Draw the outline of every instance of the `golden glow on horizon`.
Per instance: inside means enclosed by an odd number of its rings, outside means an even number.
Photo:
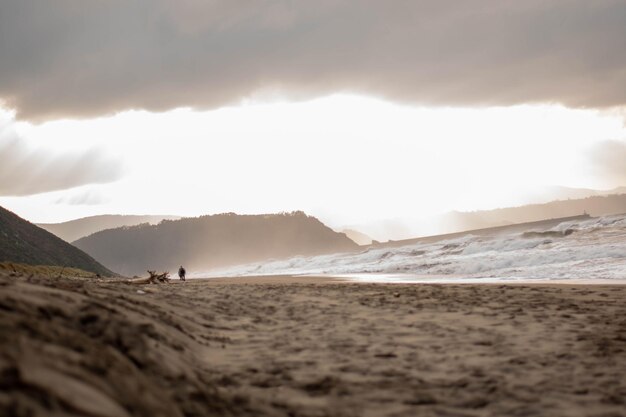
[[[56,221],[102,213],[149,213],[195,215],[232,211],[242,213],[274,212],[301,209],[337,225],[383,218],[424,216],[448,210],[471,210],[523,204],[536,189],[551,185],[605,188],[615,186],[592,176],[587,158],[589,149],[602,140],[626,140],[623,115],[593,110],[577,110],[547,105],[486,108],[412,108],[361,96],[336,95],[300,103],[244,103],[240,106],[202,112],[182,108],[159,114],[142,111],[131,111],[92,120],[60,120],[37,125],[12,121],[13,128],[31,148],[56,154],[94,148],[124,162],[125,174],[120,181],[24,197],[1,197],[0,204],[34,221]],[[89,204],[68,204],[73,198],[88,193],[92,197]]]

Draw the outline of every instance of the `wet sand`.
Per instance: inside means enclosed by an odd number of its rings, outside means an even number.
[[[278,277],[195,280],[159,285],[145,285],[0,275],[0,415],[17,416],[327,416],[626,416],[626,286],[596,285],[496,285],[368,284],[344,282],[332,279]]]

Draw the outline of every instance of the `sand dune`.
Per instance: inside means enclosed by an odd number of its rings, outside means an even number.
[[[0,281],[0,415],[17,416],[235,416],[620,416],[626,414],[626,286],[524,285],[397,285],[345,283],[326,279],[277,277],[188,281],[166,285],[139,286],[72,279],[55,280],[32,277],[1,276]]]

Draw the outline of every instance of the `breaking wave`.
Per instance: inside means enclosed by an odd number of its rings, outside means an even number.
[[[300,257],[239,266],[210,272],[201,276],[226,276],[288,274],[355,275],[387,274],[400,281],[412,278],[497,279],[626,279],[626,215],[617,215],[562,223],[548,230],[534,230],[495,236],[482,236],[466,235],[462,237],[433,243],[419,243],[401,247],[371,247],[359,253],[346,253],[313,257]]]

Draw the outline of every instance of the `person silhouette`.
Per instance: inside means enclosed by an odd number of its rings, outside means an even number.
[[[185,268],[181,265],[178,271],[178,275],[180,279],[180,280],[185,281],[185,278],[186,272]]]

